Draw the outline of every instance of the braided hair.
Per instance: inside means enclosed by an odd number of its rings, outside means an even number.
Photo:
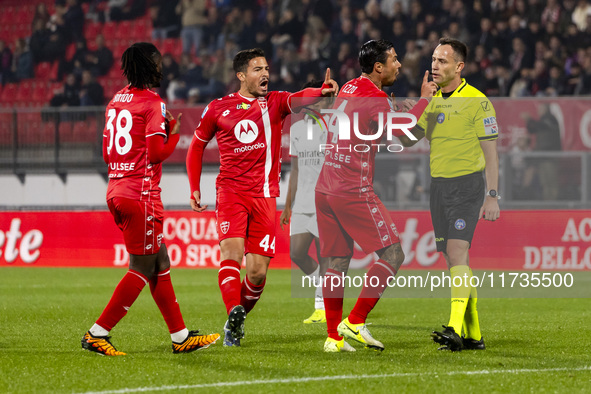
[[[145,42],[135,43],[125,50],[121,58],[121,70],[131,86],[139,89],[143,89],[153,87],[159,87],[162,75],[158,65],[162,57],[159,51],[153,44]]]

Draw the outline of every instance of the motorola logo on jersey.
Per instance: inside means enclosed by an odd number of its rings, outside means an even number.
[[[255,122],[247,119],[243,119],[237,124],[234,129],[235,136],[237,140],[244,144],[248,144],[254,142],[258,135],[258,128]]]

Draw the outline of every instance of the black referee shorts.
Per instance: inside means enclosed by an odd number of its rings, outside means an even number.
[[[484,200],[485,186],[482,172],[471,174],[454,178],[432,178],[430,194],[430,208],[436,241],[437,251],[446,253],[447,239],[456,239],[465,240],[471,243],[478,220],[479,212]]]

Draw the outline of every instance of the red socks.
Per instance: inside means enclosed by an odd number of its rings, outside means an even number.
[[[124,317],[131,306],[135,301],[148,281],[146,277],[140,273],[132,270],[128,270],[115,289],[113,294],[108,304],[103,311],[96,324],[109,331]]]
[[[248,313],[252,310],[259,299],[264,289],[266,278],[261,285],[255,285],[250,282],[246,275],[242,282],[240,298],[240,303],[245,309],[246,313]]]
[[[367,280],[352,311],[351,312],[348,317],[351,324],[359,324],[364,323],[368,315],[375,306],[384,292],[388,288],[387,284],[388,278],[396,276],[397,270],[385,261],[380,259],[374,263],[367,273]],[[378,285],[374,287],[369,285],[371,284]]]
[[[342,339],[337,332],[337,328],[342,319],[344,288],[343,274],[340,272],[329,268],[326,272],[323,285],[323,293],[326,315],[328,337],[338,340]]]
[[[221,292],[223,301],[229,314],[233,307],[240,304],[241,298],[240,264],[233,260],[228,259],[221,262],[218,274],[218,282]]]
[[[170,269],[159,273],[150,280],[150,290],[154,300],[158,306],[171,334],[178,332],[186,328],[172,284],[170,274]]]

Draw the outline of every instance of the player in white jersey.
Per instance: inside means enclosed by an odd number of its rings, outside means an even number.
[[[324,152],[319,149],[322,144],[326,143],[327,129],[310,116],[305,114],[304,118],[292,123],[290,130],[290,142],[291,168],[289,184],[285,207],[280,218],[281,227],[290,223],[290,258],[310,279],[310,283],[316,286],[315,297],[315,310],[311,316],[303,321],[306,324],[326,322],[321,281],[328,266],[328,259],[320,257],[320,249],[316,211],[314,198],[316,183],[324,161]],[[304,85],[304,89],[309,87],[317,88],[322,86],[322,81],[310,81]],[[313,241],[315,243],[317,254],[317,260],[314,260],[308,252]],[[316,112],[320,108],[327,105],[322,101],[308,107]],[[312,137],[308,137],[308,124],[312,125]]]

